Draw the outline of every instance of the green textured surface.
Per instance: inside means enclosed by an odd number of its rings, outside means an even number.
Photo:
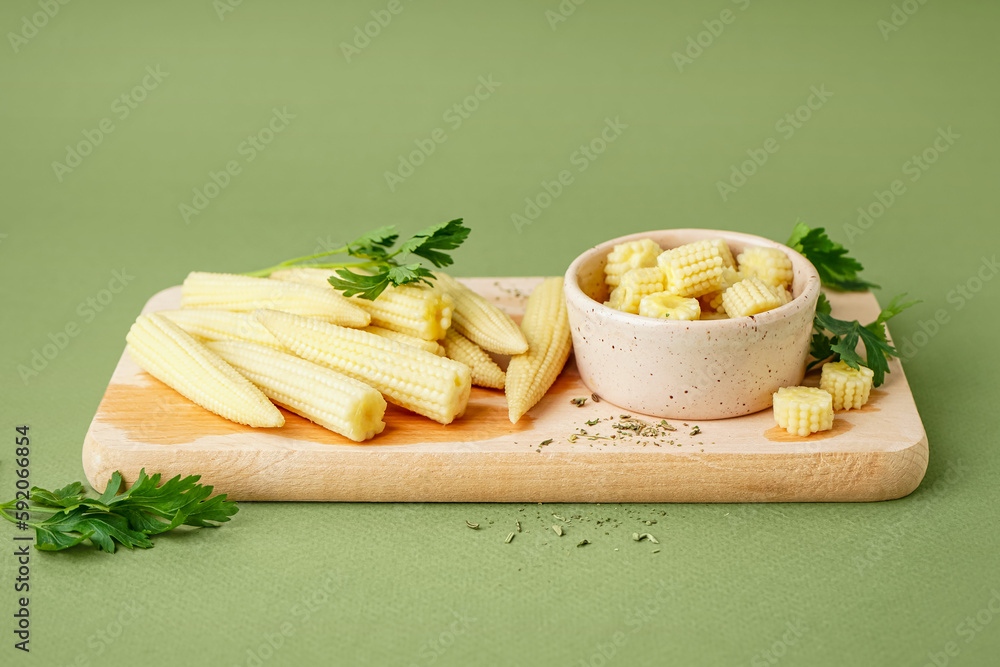
[[[997,433],[995,332],[998,280],[974,281],[997,247],[997,4],[929,1],[885,39],[877,22],[891,20],[892,2],[584,3],[553,30],[546,16],[558,3],[411,2],[349,63],[339,46],[387,3],[244,2],[221,20],[209,0],[164,3],[71,2],[15,52],[8,35],[0,52],[2,338],[0,488],[13,495],[13,426],[26,421],[33,437],[32,480],[46,486],[81,478],[80,445],[134,317],[151,293],[180,281],[190,269],[247,271],[391,221],[408,230],[461,215],[475,228],[455,267],[458,275],[558,274],[586,246],[623,233],[674,226],[726,227],[783,240],[797,217],[826,227],[860,257],[886,297],[904,290],[925,302],[892,323],[898,341],[927,342],[904,362],[932,447],[924,485],[905,500],[869,505],[651,506],[248,504],[224,529],[161,537],[154,550],[110,556],[85,551],[32,557],[32,654],[12,649],[14,557],[0,548],[2,664],[257,664],[752,664],[809,665],[994,665],[1000,641],[1000,590]],[[177,208],[232,159],[243,171],[188,225]],[[448,139],[392,192],[383,173],[439,126]],[[520,234],[510,218],[565,168],[574,182]],[[716,184],[771,136],[781,148],[724,202]],[[60,183],[51,165],[106,117],[115,129]],[[681,72],[672,56],[728,7],[736,18]],[[80,330],[38,375],[22,381],[17,369],[70,322]],[[581,173],[572,155],[618,116],[629,128]],[[296,117],[249,163],[239,144],[267,124],[276,106]],[[960,136],[915,182],[905,168],[910,158],[931,146],[940,127]],[[907,189],[863,234],[847,228],[898,177]],[[141,82],[147,65],[169,74],[125,119],[114,100]],[[476,90],[481,75],[501,84],[458,128],[442,114]],[[775,124],[808,100],[812,85],[834,94],[790,137]],[[21,31],[36,2],[8,0],[0,8],[2,32]],[[116,269],[133,276],[98,314],[85,303],[101,295]],[[555,538],[551,513],[586,516]],[[949,320],[925,341],[918,333],[940,308]],[[656,534],[661,552],[630,538],[636,531]],[[272,653],[260,646],[283,629],[292,631]],[[966,298],[953,289],[969,283],[982,289]],[[517,518],[525,531],[503,544]]]

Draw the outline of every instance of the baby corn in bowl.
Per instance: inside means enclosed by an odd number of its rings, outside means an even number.
[[[770,407],[776,389],[799,384],[804,376],[820,283],[819,273],[807,259],[790,248],[761,237],[734,232],[704,229],[677,229],[639,233],[607,241],[581,254],[568,268],[564,284],[575,357],[583,381],[594,393],[621,407],[647,415],[675,419],[719,419],[745,415]]]

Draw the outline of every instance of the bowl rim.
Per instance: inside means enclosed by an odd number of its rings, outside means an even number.
[[[751,321],[760,325],[782,320],[799,310],[817,302],[821,286],[820,277],[814,265],[804,256],[792,248],[767,238],[738,231],[697,228],[668,228],[635,233],[611,239],[594,246],[578,255],[570,264],[564,276],[564,289],[568,302],[573,301],[577,305],[594,305],[593,313],[604,317],[617,319],[626,323],[646,327],[698,327],[711,325],[717,327],[740,327]],[[807,275],[804,287],[799,294],[782,306],[754,315],[732,318],[697,320],[675,320],[647,317],[620,311],[592,298],[581,290],[578,278],[579,270],[583,263],[601,254],[606,254],[617,244],[638,240],[665,233],[703,234],[702,239],[719,238],[737,240],[744,244],[778,248],[787,253],[793,264],[793,268],[804,267]]]

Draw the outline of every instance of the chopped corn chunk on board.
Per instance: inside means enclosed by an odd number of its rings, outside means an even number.
[[[605,401],[593,402],[571,358],[550,392],[515,425],[510,424],[503,392],[474,387],[465,416],[447,427],[390,405],[384,433],[360,445],[284,410],[284,427],[256,429],[232,423],[199,407],[139,369],[128,355],[123,353],[86,436],[82,462],[89,482],[101,490],[116,469],[131,483],[142,468],[168,476],[194,474],[236,500],[283,501],[648,502],[745,502],[876,501],[903,497],[918,486],[928,465],[927,439],[899,360],[891,361],[886,383],[874,391],[863,409],[837,413],[832,430],[805,437],[792,436],[776,426],[770,409],[749,416],[715,421],[670,422],[678,430],[656,437],[630,437],[613,428],[624,412]],[[528,295],[540,278],[469,278],[461,281],[519,319]],[[874,320],[880,308],[871,293],[829,293],[836,318]],[[142,312],[179,308],[180,286],[155,294]],[[819,386],[819,371],[809,374],[803,384]],[[580,408],[571,399],[589,397]],[[631,414],[654,424],[660,420]]]

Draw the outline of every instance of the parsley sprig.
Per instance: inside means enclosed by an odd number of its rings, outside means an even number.
[[[200,476],[175,477],[160,485],[161,474],[147,476],[143,468],[135,484],[122,492],[123,479],[118,470],[113,474],[103,494],[97,498],[88,498],[84,486],[78,481],[54,491],[33,487],[29,494],[29,501],[13,500],[0,506],[0,515],[14,523],[22,522],[36,531],[36,548],[45,551],[61,551],[88,541],[100,551],[114,552],[117,544],[129,549],[154,547],[149,537],[184,525],[199,527],[217,527],[239,511],[235,502],[226,500],[226,494],[212,496],[213,487],[199,484]],[[35,522],[27,521],[27,516],[49,515],[42,520]]]
[[[888,341],[886,323],[891,318],[920,301],[903,302],[906,293],[894,297],[887,307],[882,310],[876,320],[866,325],[861,325],[859,321],[846,321],[832,317],[830,304],[825,295],[820,294],[814,321],[814,333],[811,340],[810,354],[815,358],[809,365],[810,369],[829,360],[841,360],[856,369],[864,365],[873,371],[873,385],[877,387],[884,383],[885,375],[889,371],[888,360],[897,355],[897,351]],[[863,344],[865,351],[864,359],[856,352],[859,341]]]
[[[823,285],[839,291],[860,291],[880,287],[862,279],[857,275],[864,267],[855,259],[847,256],[847,250],[841,245],[831,240],[823,227],[811,228],[803,222],[797,222],[790,238],[785,244],[804,255],[817,269]]]
[[[337,269],[336,275],[328,279],[331,285],[348,297],[357,295],[364,299],[375,300],[387,287],[415,283],[433,284],[433,273],[418,261],[405,263],[403,259],[409,256],[426,259],[436,268],[443,268],[452,264],[453,260],[447,251],[453,250],[463,243],[471,231],[460,218],[428,227],[393,249],[400,236],[393,225],[380,227],[337,249],[284,261],[276,266],[245,274],[253,276],[265,277],[276,271],[301,266]],[[339,254],[344,254],[362,261],[354,262],[315,263],[316,259]]]
[[[859,321],[840,320],[831,316],[831,306],[824,293],[819,296],[814,321],[814,330],[809,351],[814,360],[807,367],[811,369],[825,362],[842,360],[855,369],[865,365],[873,371],[873,385],[877,387],[884,383],[885,375],[889,370],[887,361],[897,355],[897,351],[888,341],[886,322],[906,309],[921,302],[917,300],[905,302],[906,293],[893,298],[873,322],[863,326]],[[863,267],[857,260],[847,255],[847,249],[830,239],[822,227],[814,229],[802,222],[797,222],[786,245],[800,252],[815,266],[824,286],[839,291],[860,291],[880,287],[861,278],[859,274]],[[856,352],[859,341],[865,349],[865,358]]]

